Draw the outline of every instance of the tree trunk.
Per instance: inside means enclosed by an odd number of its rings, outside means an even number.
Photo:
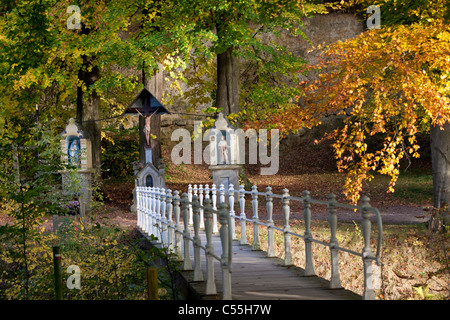
[[[77,87],[77,119],[81,126],[81,127],[87,138],[91,139],[92,151],[92,165],[96,172],[96,177],[100,173],[101,161],[101,121],[94,121],[100,119],[99,110],[99,106],[100,98],[94,90],[90,95],[86,97],[87,93],[83,91],[81,87]],[[78,78],[85,83],[87,88],[94,84],[99,78],[100,74],[99,70],[97,66],[93,66],[89,72],[91,65],[91,59],[83,56],[83,66],[78,75]]]
[[[442,131],[439,126],[432,126],[430,132],[433,178],[434,200],[434,208],[429,224],[429,229],[434,232],[438,232],[442,230],[444,224],[449,217],[448,212],[450,201],[450,124],[446,123],[443,127]]]
[[[216,103],[216,107],[222,108],[222,112],[226,115],[233,113],[237,113],[239,110],[239,68],[238,59],[233,56],[233,48],[231,47],[224,52],[217,55],[217,80]]]

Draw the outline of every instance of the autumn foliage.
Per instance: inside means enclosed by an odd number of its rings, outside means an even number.
[[[358,201],[364,180],[370,180],[375,172],[391,176],[388,191],[393,191],[398,177],[400,161],[405,156],[419,157],[419,146],[416,139],[418,132],[432,125],[441,126],[450,120],[450,26],[439,21],[427,25],[415,24],[408,26],[385,27],[366,31],[356,38],[330,45],[323,50],[320,63],[309,68],[318,73],[317,78],[300,84],[304,91],[299,104],[281,111],[277,109],[271,117],[259,124],[274,124],[285,133],[297,130],[301,127],[312,127],[320,124],[323,118],[328,115],[342,115],[344,118],[342,127],[328,133],[325,138],[334,138],[333,146],[339,171],[348,173],[343,192],[354,202]],[[383,142],[377,149],[368,146],[367,139],[375,135],[382,136]]]

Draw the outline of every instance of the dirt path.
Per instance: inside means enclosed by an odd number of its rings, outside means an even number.
[[[421,206],[394,206],[396,207],[379,208],[382,218],[383,225],[396,224],[414,224],[425,223],[430,218]],[[106,204],[101,213],[96,215],[94,221],[98,221],[102,224],[115,225],[121,226],[128,229],[133,229],[136,225],[137,219],[136,214],[127,209],[122,205],[116,206],[113,204]],[[361,218],[360,214],[349,211],[337,210],[338,221],[349,223],[353,221],[360,222]],[[314,220],[328,220],[329,213],[325,210],[312,210],[311,218]],[[303,220],[303,211],[295,209],[291,209],[290,218],[291,221],[295,219]],[[51,231],[53,227],[53,222],[52,217],[46,217],[43,224],[47,231]],[[273,219],[278,222],[283,223],[283,216],[280,210],[274,210],[274,214]],[[0,225],[4,225],[8,222],[11,223],[12,219],[2,215],[0,218]],[[265,212],[265,208],[260,208],[260,219],[267,219]],[[250,210],[246,210],[247,217],[250,218],[252,214]],[[372,222],[377,221],[372,216]]]
[[[395,206],[397,207],[379,208],[383,224],[416,224],[428,222],[429,217],[422,207],[412,206]],[[350,222],[354,221],[357,222],[361,221],[361,215],[352,211],[342,211],[337,210],[338,221],[345,222]],[[325,211],[312,211],[311,218],[318,220],[328,220],[329,213]],[[291,212],[291,219],[303,219],[303,212]],[[371,221],[377,221],[372,216]]]

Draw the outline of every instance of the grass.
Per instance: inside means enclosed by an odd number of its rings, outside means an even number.
[[[173,299],[178,293],[173,283],[173,279],[168,272],[169,266],[163,268],[156,265],[154,261],[167,258],[163,251],[148,247],[136,230],[106,222],[101,222],[88,219],[82,224],[69,219],[58,232],[46,231],[44,225],[36,227],[38,233],[36,239],[28,241],[26,254],[27,266],[21,251],[20,241],[9,228],[3,227],[0,237],[0,281],[0,300],[54,300],[54,282],[52,254],[52,246],[57,245],[61,248],[62,291],[64,300],[142,300],[147,298],[147,288],[146,271],[148,267],[156,267],[158,271],[158,294],[160,299]],[[81,285],[77,290],[70,290],[65,286],[70,274],[65,272],[70,265],[78,266],[80,271]],[[172,271],[179,267],[175,261],[170,267]]]
[[[382,276],[381,289],[376,292],[378,299],[398,300],[411,299],[449,299],[450,278],[449,273],[449,257],[450,241],[448,235],[431,235],[425,225],[384,225],[381,272]],[[271,186],[274,192],[280,194],[283,188],[288,188],[291,195],[300,195],[303,190],[309,190],[312,197],[325,200],[329,193],[336,193],[338,201],[344,203],[348,202],[342,192],[345,175],[332,170],[320,170],[301,163],[315,164],[316,158],[314,154],[309,153],[310,160],[301,158],[303,154],[295,154],[295,170],[280,160],[280,173],[272,176],[260,176],[258,171],[248,166],[247,175],[252,184],[256,184],[259,191],[265,191],[266,186]],[[411,168],[407,171],[402,171],[396,184],[394,193],[386,193],[389,180],[388,176],[378,175],[371,181],[364,184],[363,194],[368,195],[373,206],[378,207],[405,206],[424,207],[432,205],[433,185],[430,171],[427,166],[425,170],[415,171]],[[206,165],[174,165],[167,160],[166,173],[166,185],[173,190],[187,191],[187,184],[211,184],[211,172]],[[344,287],[359,294],[363,291],[362,258],[347,253],[339,252],[341,281]],[[363,246],[360,226],[352,223],[340,223],[338,225],[338,239],[341,246],[360,253]],[[330,256],[328,247],[313,243],[316,274],[326,279],[330,278]],[[328,222],[316,220],[312,222],[313,237],[327,242],[330,236]],[[292,238],[294,264],[304,268],[304,240]],[[283,235],[276,231],[276,250],[279,257],[283,258],[284,242]],[[304,221],[292,219],[291,225],[294,233],[304,234]],[[262,249],[267,251],[267,231],[260,227]],[[265,208],[264,199],[260,198],[260,207]],[[166,159],[170,159],[170,154],[163,150]],[[252,242],[252,235],[248,233],[248,243]],[[247,233],[252,231],[251,225],[247,225]],[[250,201],[246,201],[246,207],[250,210]],[[235,229],[239,234],[239,223]],[[277,226],[283,226],[281,220]],[[372,239],[376,236],[374,229]],[[295,210],[291,207],[291,214]]]
[[[431,206],[433,194],[432,174],[408,173],[401,173],[395,187],[395,193],[387,193],[387,187],[389,183],[390,177],[383,175],[376,175],[372,181],[364,183],[362,195],[368,195],[373,206],[391,206],[408,205]],[[280,174],[272,176],[261,176],[257,175],[249,176],[250,181],[258,186],[258,191],[265,191],[265,186],[272,186],[273,192],[281,194],[282,188],[287,188],[291,195],[301,195],[302,190],[307,190],[311,192],[312,197],[325,200],[330,193],[336,193],[338,202],[348,202],[343,193],[342,188],[345,178],[345,174],[334,172],[326,172],[324,173],[308,173],[296,175],[284,175]]]
[[[395,197],[403,200],[409,203],[419,204],[427,202],[431,204],[431,200],[433,197],[433,183],[431,174],[427,175],[410,173],[412,174],[404,174],[400,177],[398,187],[397,185],[396,192],[392,194]]]
[[[381,289],[376,291],[377,299],[395,300],[418,299],[449,299],[450,277],[450,243],[449,234],[430,234],[424,223],[417,225],[383,225],[383,243],[381,261]],[[281,194],[282,188],[288,188],[291,195],[300,195],[303,190],[309,190],[313,198],[325,200],[329,193],[336,193],[338,201],[344,203],[348,202],[342,192],[345,175],[329,169],[325,169],[326,159],[317,152],[291,152],[294,160],[287,162],[280,158],[280,173],[272,176],[260,176],[258,170],[246,165],[246,173],[251,183],[257,185],[259,191],[265,191],[266,186],[271,186],[274,193]],[[374,179],[363,186],[363,194],[370,197],[372,206],[379,207],[432,207],[433,189],[431,172],[429,164],[422,165],[418,169],[412,168],[402,171],[396,184],[394,193],[386,193],[389,182],[389,176],[376,175]],[[186,165],[182,167],[168,166],[166,183],[170,188],[185,191],[188,183],[211,183],[210,172],[206,166]],[[359,294],[363,293],[363,267],[361,258],[344,252],[339,252],[340,274],[343,287]],[[361,253],[363,243],[360,226],[352,223],[338,223],[338,238],[340,246]],[[329,279],[331,274],[329,248],[313,243],[315,271],[318,276]],[[294,262],[298,267],[304,268],[304,239],[292,237],[292,249]],[[327,221],[314,220],[312,223],[313,237],[328,242],[330,235]],[[275,231],[276,252],[279,257],[283,258],[284,243],[283,234]],[[294,233],[304,234],[304,221],[292,219],[291,226]],[[267,250],[267,230],[261,227],[260,234],[262,250]],[[250,244],[253,238],[251,225],[247,224],[247,239]],[[264,199],[260,199],[260,207],[264,209]],[[372,240],[377,236],[373,227]],[[239,238],[239,223],[235,227]],[[278,226],[283,226],[282,221],[278,221]],[[245,206],[250,209],[248,200]],[[323,169],[317,167],[323,164]]]

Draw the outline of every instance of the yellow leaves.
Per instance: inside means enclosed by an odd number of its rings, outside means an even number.
[[[105,131],[101,131],[101,140],[105,140],[109,142],[113,145],[115,145],[115,143],[114,139],[110,136],[107,135]]]
[[[319,118],[329,112],[338,114],[345,110],[349,110],[350,117],[343,128],[332,135],[336,142],[333,145],[339,170],[348,172],[348,180],[344,187],[349,197],[354,200],[359,198],[356,193],[361,191],[362,181],[368,178],[369,171],[377,171],[392,177],[387,190],[392,193],[399,173],[399,161],[407,154],[415,157],[419,156],[416,135],[425,124],[434,123],[441,125],[450,119],[450,83],[448,79],[450,72],[450,27],[437,22],[429,25],[415,25],[369,31],[356,38],[329,46],[324,52],[323,56],[327,62],[323,66],[324,71],[319,75],[319,80],[306,87],[305,99],[307,103],[305,110]],[[384,142],[372,152],[368,152],[369,147],[365,139],[365,133],[369,136],[384,135]]]

